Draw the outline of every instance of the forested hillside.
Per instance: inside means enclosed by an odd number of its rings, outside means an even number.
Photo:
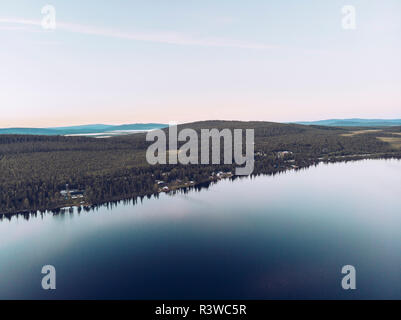
[[[217,179],[216,172],[234,172],[237,165],[149,165],[145,158],[146,148],[151,144],[145,140],[145,133],[101,139],[83,137],[44,136],[34,135],[0,135],[0,213],[4,214],[57,208],[73,205],[89,206],[94,204],[152,194],[160,192],[160,181],[170,190]],[[344,128],[263,122],[207,121],[180,125],[177,129],[192,128],[196,130],[217,128],[240,129],[255,128],[255,169],[253,174],[271,174],[282,170],[302,168],[323,161],[336,161],[374,157],[400,157],[401,126],[366,130],[362,128]],[[66,189],[66,183],[71,190],[80,190],[84,196],[75,198],[60,193]],[[281,151],[289,151],[283,157]]]

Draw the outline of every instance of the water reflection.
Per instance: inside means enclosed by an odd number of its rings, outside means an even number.
[[[393,160],[371,160],[358,162],[324,165],[269,177],[264,176],[242,179],[238,181],[224,180],[217,183],[176,191],[175,195],[165,194],[111,202],[101,206],[61,211],[57,213],[40,213],[21,219],[16,216],[0,223],[0,298],[59,299],[183,299],[278,298],[285,299],[304,298],[348,299],[359,298],[401,298],[401,249],[401,162]],[[41,267],[48,263],[57,268],[57,291],[47,292],[40,289]],[[357,289],[354,293],[341,290],[341,267],[347,264],[355,265],[357,272]]]

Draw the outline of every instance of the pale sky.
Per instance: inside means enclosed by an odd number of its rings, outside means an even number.
[[[208,0],[196,1],[154,0],[150,1],[48,0],[1,0],[0,5],[0,127],[39,127],[96,123],[112,124],[146,122],[186,122],[211,119],[283,121],[312,120],[335,118],[401,118],[401,0],[275,0]],[[43,15],[40,10],[47,4],[53,5],[56,11],[56,30],[44,30],[41,25]],[[356,30],[346,30],[342,28],[343,15],[341,10],[344,5],[354,5],[356,12]]]

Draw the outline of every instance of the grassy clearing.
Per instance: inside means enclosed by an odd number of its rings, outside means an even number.
[[[380,140],[389,143],[393,148],[397,149],[401,149],[401,138],[395,137],[376,137]]]
[[[354,136],[360,134],[370,133],[377,132],[382,132],[382,130],[378,129],[366,129],[368,130],[363,130],[353,131],[349,133],[343,134],[340,135],[343,136],[349,137]]]

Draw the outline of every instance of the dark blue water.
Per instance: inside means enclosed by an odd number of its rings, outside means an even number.
[[[48,214],[27,219],[20,216],[0,221],[0,299],[26,298],[75,299],[85,298],[184,299],[204,298],[211,299],[249,298],[256,299],[334,298],[349,299],[362,298],[389,299],[401,299],[401,162],[394,160],[369,160],[357,162],[321,165],[306,170],[256,178],[231,181],[222,181],[206,190],[171,196],[163,194],[159,199],[147,199],[135,205],[122,203],[111,209],[103,206],[96,211],[59,215]],[[57,290],[46,291],[41,288],[41,267],[49,264],[55,266],[57,273]],[[343,290],[341,286],[341,267],[349,264],[356,267],[356,290]]]

